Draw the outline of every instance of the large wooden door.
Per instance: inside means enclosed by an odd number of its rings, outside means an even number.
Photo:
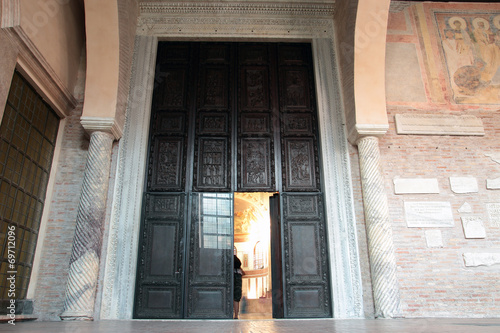
[[[278,192],[275,215],[280,218],[277,242],[279,277],[282,294],[279,312],[281,317],[331,317],[329,272],[324,213],[318,153],[319,149],[311,49],[308,44],[159,42],[150,129],[149,152],[141,229],[134,315],[138,318],[232,318],[232,250],[233,238],[232,193],[237,192]]]

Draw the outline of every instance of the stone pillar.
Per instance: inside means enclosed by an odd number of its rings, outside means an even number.
[[[384,318],[401,316],[399,285],[396,274],[397,267],[395,257],[392,231],[389,219],[387,198],[380,166],[380,154],[377,136],[364,136],[357,141],[361,176],[362,188],[369,254],[375,309],[375,316]]]
[[[108,189],[111,159],[112,144],[115,138],[112,134],[101,131],[96,131],[91,133],[87,159],[77,217],[75,234],[70,262],[69,274],[64,305],[64,312],[59,316],[64,320],[93,320],[96,290],[99,271],[99,263],[101,252],[102,238]]]

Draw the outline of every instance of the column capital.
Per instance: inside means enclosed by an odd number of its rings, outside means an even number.
[[[389,128],[389,124],[356,124],[353,129],[349,130],[348,138],[349,142],[353,143],[353,144],[357,145],[360,140],[366,137],[380,137],[384,136],[387,132]]]
[[[81,124],[88,134],[90,134],[97,131],[104,132],[111,134],[115,140],[119,140],[123,134],[123,129],[119,126],[114,117],[95,117],[83,116],[79,119]]]

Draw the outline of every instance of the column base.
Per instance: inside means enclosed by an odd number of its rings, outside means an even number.
[[[94,314],[89,312],[83,311],[64,311],[59,317],[64,321],[92,321],[94,320],[93,315]]]

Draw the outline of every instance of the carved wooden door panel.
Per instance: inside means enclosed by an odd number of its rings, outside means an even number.
[[[279,106],[281,152],[282,186],[281,198],[284,265],[285,316],[289,318],[320,317],[331,317],[331,309],[329,271],[323,197],[321,192],[319,162],[319,144],[317,127],[314,82],[310,46],[306,44],[278,44]]]
[[[275,45],[259,43],[254,44],[238,44],[238,74],[239,78],[238,95],[238,191],[277,191],[275,177],[275,139],[274,135],[279,133],[276,129],[278,103],[276,93],[276,76]]]
[[[191,59],[192,49],[189,44],[174,43],[166,47],[159,47],[158,51],[150,128],[149,149],[145,191],[143,201],[143,211],[140,236],[134,314],[134,318],[182,318],[184,303],[184,281],[186,222],[187,211],[186,180],[186,170],[188,151],[187,143],[190,114],[190,87],[192,83]]]
[[[273,218],[278,219],[273,231],[275,268],[273,280],[277,278],[276,317],[331,317],[329,272],[325,223],[318,154],[319,146],[311,49],[309,44],[159,42],[158,49],[148,150],[148,161],[141,224],[134,318],[232,318],[232,193],[236,191],[261,192],[280,192],[280,196],[273,199]]]

